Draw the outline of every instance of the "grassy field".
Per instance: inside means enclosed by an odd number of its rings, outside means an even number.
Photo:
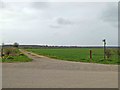
[[[0,61],[3,62],[10,62],[8,63],[17,62],[28,62],[33,60],[29,58],[20,52],[18,48],[5,48],[3,49],[4,51],[4,55],[2,59]]]
[[[118,60],[117,49],[112,49],[114,48],[108,49],[110,50],[112,55],[108,59],[104,60],[103,54],[104,55],[103,51],[104,52],[102,48],[56,48],[57,49],[53,48],[55,49],[49,48],[42,48],[40,49],[27,49],[28,51],[36,53],[42,55],[53,58],[63,60],[73,61],[80,62],[90,62],[90,49],[92,50],[92,62],[94,63],[109,64],[119,64],[120,62],[118,62]]]

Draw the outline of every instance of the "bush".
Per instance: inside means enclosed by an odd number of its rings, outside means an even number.
[[[7,56],[11,55],[9,56],[15,56],[19,54],[19,53],[18,49],[14,48],[4,48],[4,54]]]
[[[8,56],[12,53],[12,50],[9,48],[5,48],[4,50],[4,54]]]
[[[2,55],[2,57],[6,55],[2,54],[1,57]]]
[[[20,53],[19,56],[24,56],[24,54],[22,53]]]
[[[15,59],[11,56],[9,56],[5,59]]]
[[[108,59],[110,58],[112,54],[110,49],[107,49],[105,53]]]
[[[118,56],[120,56],[120,49],[118,49]]]

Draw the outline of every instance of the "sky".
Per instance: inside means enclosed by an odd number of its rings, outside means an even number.
[[[7,44],[11,44],[15,42],[17,42],[20,44],[27,44],[48,45],[64,45],[83,46],[90,46],[103,45],[102,39],[106,39],[107,43],[107,45],[113,46],[114,45],[118,45],[118,3],[116,2],[5,2],[1,1],[0,4],[0,31],[1,37],[3,42]]]

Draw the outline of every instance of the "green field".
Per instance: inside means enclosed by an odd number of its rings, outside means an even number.
[[[112,49],[114,48],[108,49],[110,50],[112,55],[111,54],[110,58],[106,58],[108,59],[104,60],[104,55],[103,51],[104,52],[102,48],[56,48],[57,49],[53,48],[42,48],[40,49],[27,49],[27,51],[33,52],[38,54],[43,55],[48,57],[57,59],[70,61],[83,62],[90,62],[92,61],[92,63],[96,63],[107,64],[119,64],[120,62],[118,62],[118,58],[117,49]],[[92,59],[91,61],[90,58],[90,49],[92,50]]]

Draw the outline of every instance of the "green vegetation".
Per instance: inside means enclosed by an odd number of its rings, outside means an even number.
[[[3,51],[2,60],[0,60],[0,61],[5,62],[28,62],[33,60],[29,58],[19,51],[19,49],[14,47],[10,47],[8,48],[4,48]]]
[[[2,59],[0,57],[0,62],[2,62]]]
[[[8,63],[15,62],[29,62],[33,60],[31,58],[30,60],[27,56],[23,55],[24,56],[13,56],[6,59],[2,59],[2,62],[10,62]]]
[[[118,54],[118,50],[113,48],[109,48],[109,51],[107,48],[106,54],[106,58],[104,61],[104,52],[102,48],[40,48],[42,49],[27,49],[27,51],[33,52],[38,54],[53,58],[63,60],[73,61],[80,62],[88,62],[92,61],[92,63],[96,63],[107,64],[120,64],[120,61],[118,61],[118,57],[119,57]],[[90,49],[92,50],[92,60],[90,60]]]

